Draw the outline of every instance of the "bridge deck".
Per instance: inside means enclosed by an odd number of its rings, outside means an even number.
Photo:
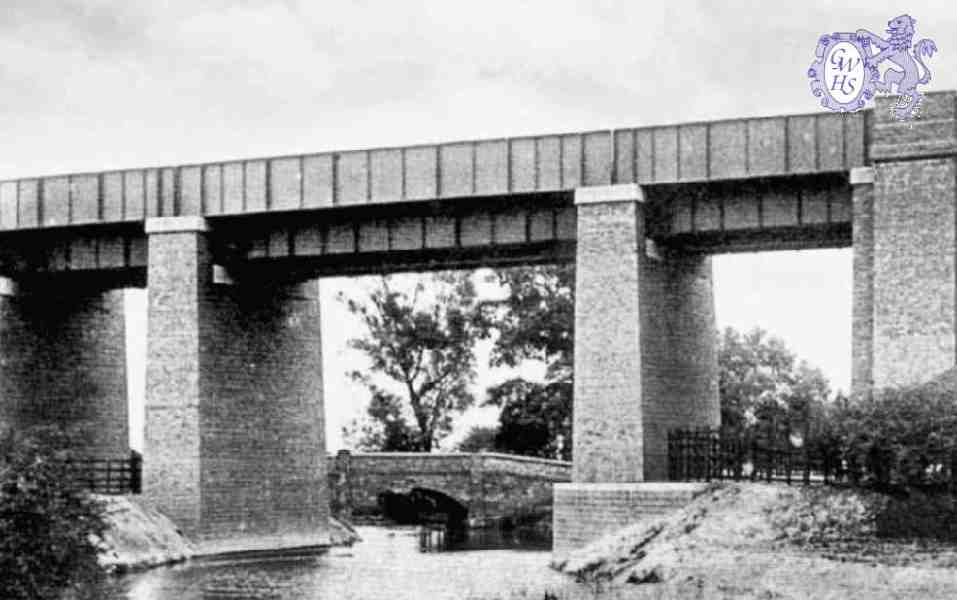
[[[828,113],[731,120],[405,147],[335,152],[166,167],[18,179],[0,183],[0,231],[141,221],[150,216],[204,215],[211,216],[310,210],[360,205],[566,191],[582,186],[616,183],[665,184],[846,171],[867,162],[866,136],[868,111],[846,115]]]

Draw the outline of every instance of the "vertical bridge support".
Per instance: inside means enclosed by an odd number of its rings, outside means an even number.
[[[853,255],[852,353],[852,377],[851,390],[853,394],[866,393],[873,384],[874,328],[874,169],[870,167],[857,167],[850,170],[850,183],[852,187],[853,218],[852,223]]]
[[[857,205],[866,206],[866,183],[858,173],[855,188],[855,283],[854,388],[881,387],[926,382],[957,365],[957,167],[954,160],[957,149],[957,95],[951,92],[925,96],[918,121],[898,122],[889,111],[894,98],[879,98],[874,114],[870,154],[873,165],[873,196],[869,219],[858,219]],[[858,293],[858,283],[864,291],[870,284],[873,297]],[[867,281],[868,266],[872,269],[872,280]]]
[[[667,477],[667,430],[677,427],[716,426],[720,420],[711,262],[708,256],[659,251],[645,235],[643,194],[639,186],[631,184],[578,189],[576,195],[578,218],[576,273],[575,362],[573,483],[555,485],[554,516],[554,551],[566,552],[640,517],[686,502],[699,485],[640,482],[661,481]]]
[[[41,425],[56,425],[74,433],[77,454],[97,458],[129,458],[129,443],[123,290],[78,286],[56,281],[18,284],[4,277],[0,282],[0,423],[18,430]]]
[[[148,219],[148,347],[144,492],[149,500],[173,518],[205,553],[323,545],[328,543],[329,505],[323,417],[318,283],[314,281],[291,285],[241,279],[233,285],[220,285],[214,278],[206,222],[193,216]]]

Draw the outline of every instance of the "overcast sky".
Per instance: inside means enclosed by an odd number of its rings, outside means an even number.
[[[0,19],[0,178],[460,139],[651,125],[694,120],[815,111],[805,75],[820,33],[866,28],[881,34],[887,21],[905,11],[917,20],[917,37],[934,39],[941,52],[928,61],[934,76],[928,89],[957,89],[957,11],[950,2],[868,2],[865,6],[828,2],[669,2],[499,1],[200,1],[3,0]],[[780,336],[804,358],[823,369],[838,389],[849,385],[851,264],[849,250],[718,257],[715,265],[718,325],[761,326]],[[323,289],[325,371],[330,450],[339,447],[339,428],[355,410],[360,393],[342,376],[358,357],[344,350],[352,322],[332,297],[356,283],[326,279]],[[143,294],[131,295],[131,346],[134,357],[143,355]],[[132,362],[134,398],[142,402],[141,358]],[[471,422],[490,419],[487,413],[470,417]],[[483,386],[496,376],[484,373]]]

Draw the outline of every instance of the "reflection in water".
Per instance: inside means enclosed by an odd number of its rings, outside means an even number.
[[[542,598],[546,590],[578,590],[577,586],[548,568],[548,541],[532,535],[485,530],[454,534],[440,530],[411,527],[358,527],[363,540],[350,548],[335,548],[326,553],[239,560],[201,560],[114,579],[97,590],[97,597],[107,600],[212,600],[228,599],[309,600],[313,599],[372,600],[503,598]]]
[[[495,528],[470,530],[462,528],[449,528],[438,526],[424,526],[419,529],[419,551],[424,552],[444,552],[490,550],[528,550],[549,551],[551,547],[551,536],[533,530],[517,529],[506,531]]]

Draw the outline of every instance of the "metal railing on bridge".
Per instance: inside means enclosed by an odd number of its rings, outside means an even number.
[[[71,459],[68,464],[77,482],[86,487],[90,492],[109,495],[138,494],[142,491],[142,456],[136,452],[132,452],[128,458],[100,458],[88,457]]]

